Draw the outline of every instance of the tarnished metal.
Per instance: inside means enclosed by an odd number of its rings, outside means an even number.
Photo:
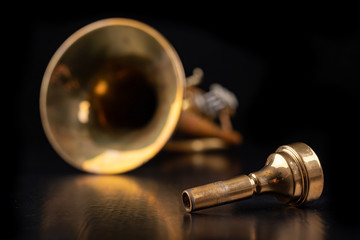
[[[303,143],[294,143],[279,147],[276,152],[270,155],[267,160],[264,168],[248,175],[244,175],[225,181],[221,181],[185,190],[182,194],[182,199],[187,212],[215,206],[265,193],[269,193],[275,196],[281,203],[297,206],[305,204],[318,199],[322,193],[324,182],[324,178],[322,168],[319,159],[313,150],[307,145]]]

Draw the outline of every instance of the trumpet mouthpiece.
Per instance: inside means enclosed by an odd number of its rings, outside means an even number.
[[[249,198],[255,195],[260,195],[264,193],[269,193],[274,196],[282,203],[294,206],[299,206],[316,200],[320,197],[323,190],[324,178],[322,168],[319,159],[313,150],[307,145],[303,143],[295,143],[279,147],[275,152],[269,156],[264,167],[260,170],[246,175],[242,175],[229,180],[216,182],[184,190],[182,194],[182,200],[186,211],[188,212],[220,205],[238,200]]]

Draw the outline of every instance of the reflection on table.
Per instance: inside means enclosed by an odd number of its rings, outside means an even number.
[[[192,214],[186,214],[181,203],[180,193],[184,188],[216,180],[230,178],[241,173],[241,161],[219,154],[211,154],[167,155],[163,159],[157,160],[130,174],[116,175],[100,175],[78,174],[51,179],[44,195],[44,203],[42,207],[40,234],[42,238],[47,239],[54,237],[66,239],[112,239],[116,238],[135,239],[229,239],[237,238],[248,239],[325,239],[324,222],[320,214],[314,210],[291,208],[270,204],[269,206],[254,208],[240,202],[202,211]]]
[[[281,240],[290,239],[294,240],[301,239],[325,239],[325,227],[324,222],[320,214],[316,211],[299,209],[291,207],[287,208],[281,207],[270,210],[256,210],[253,212],[237,213],[230,216],[221,216],[205,214],[188,214],[184,216],[184,224],[186,227],[186,235],[185,239],[234,239],[238,237],[242,239],[274,239]]]

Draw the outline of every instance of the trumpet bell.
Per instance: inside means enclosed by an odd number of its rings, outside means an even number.
[[[88,25],[77,31],[66,40],[55,53],[48,65],[43,78],[40,95],[40,110],[42,123],[46,134],[51,144],[59,155],[74,167],[87,172],[108,174],[119,173],[131,170],[145,163],[160,151],[168,141],[174,131],[179,119],[182,105],[185,80],[185,76],[182,64],[175,50],[167,40],[156,30],[145,24],[134,20],[117,18],[98,21]]]

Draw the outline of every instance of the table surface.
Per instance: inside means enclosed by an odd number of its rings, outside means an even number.
[[[131,172],[118,175],[96,175],[84,173],[74,169],[50,152],[49,156],[53,156],[47,164],[42,163],[40,167],[33,163],[33,167],[25,166],[23,170],[19,170],[14,186],[14,197],[13,201],[15,221],[16,239],[192,239],[328,239],[344,237],[354,239],[357,233],[355,226],[343,224],[337,220],[336,214],[328,204],[329,196],[326,189],[320,199],[311,205],[303,208],[298,208],[281,205],[272,196],[258,196],[228,204],[191,213],[185,213],[181,199],[181,191],[187,188],[219,180],[224,180],[262,168],[261,158],[265,164],[265,158],[272,152],[264,153],[269,150],[247,146],[245,149],[202,153],[176,153],[162,152],[146,164]],[[28,156],[37,155],[29,149]]]

